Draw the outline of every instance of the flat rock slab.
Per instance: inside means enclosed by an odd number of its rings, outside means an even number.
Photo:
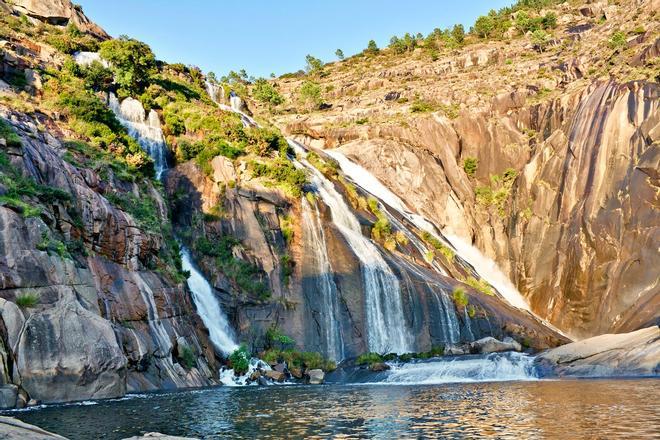
[[[23,422],[15,418],[0,416],[0,438],[4,440],[24,440],[28,439],[33,440],[50,440],[59,439],[66,440],[64,437],[51,433],[40,428]]]
[[[565,345],[548,351],[540,355],[537,360],[541,365],[551,368],[556,375],[563,376],[588,377],[617,376],[654,376],[660,374],[660,329],[657,325],[630,333],[618,334],[606,334]]]

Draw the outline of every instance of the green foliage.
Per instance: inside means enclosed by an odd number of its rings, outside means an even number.
[[[370,55],[374,55],[378,54],[380,50],[377,45],[375,41],[376,40],[370,40],[367,47],[364,51],[364,53]]]
[[[40,298],[38,294],[31,292],[26,292],[17,295],[15,301],[18,306],[22,308],[31,308],[35,307],[38,303]]]
[[[458,308],[462,308],[467,306],[469,302],[469,299],[464,289],[460,287],[456,287],[453,291],[453,292],[452,296],[455,304]]]
[[[436,104],[432,102],[417,98],[411,106],[410,111],[413,113],[422,113],[433,112],[437,110],[438,108]]]
[[[281,350],[293,347],[296,343],[294,339],[285,334],[276,326],[272,325],[267,331],[265,335],[268,348],[275,348]]]
[[[98,61],[93,61],[89,66],[80,66],[80,75],[83,79],[86,88],[96,91],[101,91],[108,90],[113,81],[113,74],[111,70],[105,67]]]
[[[494,294],[492,287],[484,280],[480,279],[478,280],[470,275],[465,281],[466,284],[479,291],[492,297]]]
[[[551,38],[549,34],[542,30],[537,30],[532,33],[531,38],[531,42],[534,47],[540,52],[545,51],[551,40]]]
[[[74,24],[69,24],[64,31],[58,28],[53,26],[46,38],[46,42],[58,50],[66,54],[72,54],[78,51],[94,51],[98,50],[99,44],[97,40],[93,37],[91,35],[82,33]]]
[[[8,147],[12,147],[17,148],[22,146],[22,142],[20,137],[17,134],[11,125],[4,120],[5,119],[0,118],[0,138],[5,139]]]
[[[463,162],[463,168],[465,172],[469,177],[473,178],[476,174],[476,173],[478,166],[478,159],[474,157],[466,157]]]
[[[248,372],[251,355],[246,345],[242,344],[239,348],[234,351],[229,357],[230,364],[234,371],[235,375],[242,375]]]
[[[324,65],[323,61],[308,54],[306,57],[306,69],[308,74],[313,75],[321,75],[323,70]]]
[[[109,62],[114,73],[115,81],[120,87],[119,91],[120,95],[139,95],[149,84],[150,77],[156,73],[156,62],[155,57],[149,46],[139,41],[123,36],[118,39],[114,39],[103,42],[100,46],[100,53],[101,57]]]
[[[490,175],[491,186],[479,186],[475,188],[475,196],[478,204],[486,208],[491,206],[495,206],[501,216],[505,216],[505,210],[513,185],[518,174],[516,170],[512,168],[508,168],[503,174],[503,176],[495,175]]]
[[[288,216],[279,216],[279,223],[281,231],[287,245],[289,245],[292,243],[294,236],[294,226],[293,221],[291,217],[287,215]]]
[[[455,255],[454,251],[450,248],[445,245],[438,239],[430,233],[426,231],[422,231],[421,237],[426,243],[432,246],[435,251],[439,251],[450,263],[454,261]]]
[[[357,365],[366,365],[370,366],[376,363],[383,363],[383,358],[380,354],[373,352],[368,352],[370,353],[365,353],[357,357],[356,361],[355,361]]]
[[[340,167],[338,163],[333,159],[326,157],[322,158],[314,152],[309,152],[306,158],[311,165],[312,165],[328,178],[337,178]]]
[[[326,372],[330,372],[336,370],[336,364],[332,361],[325,359],[319,352],[301,352],[291,348],[283,350],[275,349],[272,348],[265,351],[262,358],[266,362],[273,364],[280,362],[286,362],[289,369],[293,368],[306,369],[320,369]]]
[[[284,99],[271,83],[265,79],[261,78],[255,81],[252,91],[252,96],[258,101],[265,103],[272,107],[278,106],[284,102]]]
[[[136,196],[130,193],[125,193],[115,192],[106,194],[106,199],[119,208],[128,213],[132,216],[143,230],[153,232],[159,232],[161,229],[161,224],[162,220],[159,214],[158,205],[154,199],[143,194],[140,196]]]
[[[66,244],[59,240],[53,239],[49,237],[48,233],[43,232],[42,236],[42,240],[37,245],[37,249],[41,251],[46,251],[50,255],[57,255],[62,258],[69,259],[71,258],[68,248]]]
[[[412,52],[417,46],[417,41],[411,34],[407,33],[401,38],[394,36],[390,39],[390,43],[388,47],[396,54],[403,54],[407,52]]]
[[[220,155],[231,159],[235,159],[244,153],[243,150],[223,141],[219,141],[216,145],[207,145],[199,151],[196,157],[196,161],[206,175],[212,175],[212,169],[211,160],[215,157]]]
[[[180,359],[185,367],[186,369],[190,369],[196,366],[196,357],[194,352],[192,348],[188,345],[184,345],[181,349]]]
[[[234,255],[234,248],[240,245],[240,242],[233,237],[225,235],[221,237],[213,242],[204,237],[199,238],[195,244],[195,249],[199,252],[207,256],[215,258],[216,264],[227,277],[234,282],[241,291],[255,295],[260,299],[264,300],[269,298],[271,294],[268,287],[261,279],[263,271],[256,266]]]
[[[305,81],[301,86],[298,93],[300,102],[304,107],[307,111],[310,111],[318,109],[322,102],[322,94],[320,85],[318,83],[311,81]]]
[[[489,15],[478,17],[473,27],[473,32],[480,37],[485,39],[491,37],[494,32],[496,28],[496,24],[494,16]]]
[[[337,49],[335,53],[335,54],[339,60],[344,60],[345,56],[343,51],[341,49]]]
[[[282,158],[278,158],[268,162],[263,162],[251,161],[249,165],[251,171],[254,177],[264,177],[273,181],[290,196],[297,198],[302,195],[303,186],[307,183],[307,177],[304,171],[296,168],[290,161]]]
[[[620,31],[617,31],[613,33],[608,42],[609,47],[616,50],[620,49],[626,46],[627,42],[626,34]]]

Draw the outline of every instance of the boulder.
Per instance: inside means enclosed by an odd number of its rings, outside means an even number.
[[[306,373],[306,382],[310,384],[323,384],[325,375],[323,371],[319,369],[311,369],[313,370],[308,370]]]
[[[378,363],[372,363],[369,368],[371,371],[376,372],[381,372],[389,370],[391,368],[388,364],[380,362],[376,362]]]
[[[512,351],[521,351],[522,349],[521,345],[510,337],[504,339],[506,341],[500,341],[492,337],[486,337],[470,343],[470,351],[473,353],[485,354],[497,352]]]
[[[536,361],[548,375],[575,377],[637,376],[655,376],[660,374],[660,329],[657,325],[630,333],[618,334],[606,334],[571,343],[548,351],[538,356]]]
[[[468,348],[466,351],[466,347],[458,345],[450,344],[446,344],[443,351],[444,355],[462,355],[470,353]]]
[[[400,92],[392,91],[388,93],[384,96],[385,101],[394,101],[398,100],[401,96]]]
[[[291,375],[292,376],[297,379],[302,379],[304,376],[302,370],[299,368],[293,368],[289,370],[289,371]]]
[[[284,373],[287,369],[286,363],[278,363],[272,368],[276,371],[279,372]]]
[[[274,370],[269,370],[264,373],[264,376],[276,382],[282,382],[286,379],[286,375],[285,373]]]
[[[63,437],[46,431],[36,426],[30,425],[12,417],[8,417],[0,416],[0,438],[7,440],[24,440],[28,439],[33,440],[52,440],[56,439],[67,440]]]
[[[100,27],[87,18],[79,5],[74,5],[70,0],[12,0],[13,9],[34,19],[58,26],[66,26],[71,23],[76,25],[81,31],[90,33],[100,38],[106,39],[110,36]]]
[[[6,384],[1,386],[0,387],[0,409],[6,409],[15,408],[18,394],[18,387],[13,384]]]

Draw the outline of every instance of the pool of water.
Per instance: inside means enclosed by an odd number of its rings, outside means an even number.
[[[516,382],[468,383],[437,385],[357,385],[283,386],[233,388],[227,387],[172,393],[136,395],[121,399],[10,412],[6,414],[73,439],[119,439],[151,431],[209,439],[240,438],[250,439],[285,438],[426,438],[430,437],[519,439],[552,438],[567,439],[660,438],[660,379],[639,380],[571,380]]]

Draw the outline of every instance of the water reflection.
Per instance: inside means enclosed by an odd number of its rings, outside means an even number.
[[[150,395],[86,406],[53,407],[37,410],[11,413],[21,419],[74,439],[118,439],[150,431],[209,439],[252,438],[464,438],[532,439],[539,438],[656,438],[660,428],[659,380],[649,379],[610,381],[555,381],[455,384],[431,386],[303,386],[252,388],[220,388],[190,392]]]

